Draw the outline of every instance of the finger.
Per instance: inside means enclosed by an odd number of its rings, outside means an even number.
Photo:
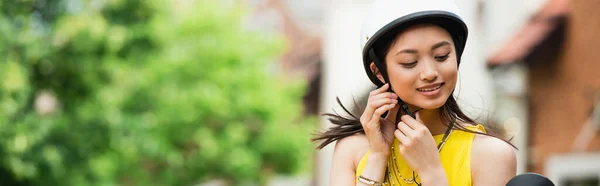
[[[364,111],[363,114],[363,116],[361,116],[361,123],[364,124],[372,119],[371,117],[373,114],[373,112],[380,106],[374,107],[370,105],[372,98],[384,92],[388,89],[389,85],[387,84],[385,84],[385,85],[378,89],[374,90],[369,93],[369,96],[367,106]]]
[[[413,129],[417,129],[421,127],[423,125],[420,122],[413,118],[408,115],[404,115],[401,117],[401,121],[405,123],[406,123],[407,126]]]
[[[391,109],[394,107],[395,107],[396,104],[388,104],[383,106],[382,106],[375,110],[371,119],[370,124],[371,125],[379,125],[380,122],[379,121],[381,117],[382,114]],[[374,126],[368,126],[371,127],[376,127]]]
[[[394,93],[390,92],[384,92],[378,94],[372,95],[371,94],[368,101],[373,101],[381,99],[392,99],[397,100],[398,96]]]
[[[416,112],[415,113],[415,120],[419,122],[419,123],[423,123],[423,122],[420,117],[419,111],[418,111]]]
[[[408,137],[398,129],[394,131],[394,135],[399,141],[401,146],[405,145],[410,144],[410,138]]]
[[[377,95],[375,95],[369,98],[369,106],[374,110],[380,107],[385,104],[397,104],[398,102],[398,97],[395,93],[385,92]],[[389,116],[389,112],[388,115],[386,116]]]
[[[397,126],[399,131],[403,133],[405,137],[406,136],[409,137],[413,136],[414,129],[410,128],[405,122],[399,122]]]
[[[377,119],[381,118],[381,115],[387,111],[388,111],[396,106],[396,104],[388,104],[384,105],[375,110],[375,111],[372,117],[374,118],[372,119],[374,119],[378,118]]]
[[[368,103],[370,108],[376,109],[384,105],[389,104],[397,104],[398,102],[398,100],[396,99],[387,98],[383,98],[381,99],[374,99],[372,100]]]
[[[379,94],[385,92],[389,89],[389,83],[387,83],[385,84],[381,87],[371,92],[371,95],[374,95]]]
[[[376,100],[378,101],[368,103],[368,105],[363,114],[363,116],[361,116],[361,122],[364,124],[370,122],[374,117],[376,118],[380,117],[381,114],[377,114],[380,116],[376,117],[374,115],[376,110],[382,107],[387,107],[387,105],[394,104],[398,103],[390,99],[386,100],[382,99],[383,100]]]
[[[375,110],[380,107],[386,104],[397,104],[398,102],[397,97],[398,96],[393,93],[381,93],[377,95],[374,95],[371,93],[366,107],[362,117],[361,121],[368,121],[372,120],[372,116]]]
[[[361,123],[361,124],[365,125],[366,124],[370,121],[372,116],[375,109],[368,104],[370,103],[368,103],[363,113],[363,114],[360,119]]]
[[[396,104],[396,106],[392,109],[390,111],[386,116],[385,119],[387,119],[395,122],[396,117],[398,113],[397,111],[397,107],[399,110],[399,104]],[[397,99],[396,102],[397,103]]]

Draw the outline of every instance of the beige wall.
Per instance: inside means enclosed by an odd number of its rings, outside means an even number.
[[[335,101],[337,95],[345,104],[349,104],[353,95],[357,97],[372,86],[363,69],[361,57],[361,50],[359,46],[359,39],[361,24],[366,10],[363,8],[369,4],[369,0],[333,0],[327,2],[325,13],[324,31],[323,38],[323,55],[324,57],[322,69],[321,106],[320,113],[332,112],[332,109],[340,110]],[[332,155],[335,144],[331,144],[324,149],[317,152],[316,157],[314,176],[316,186],[325,186],[329,185],[329,175]],[[321,128],[325,129],[331,126],[329,122],[323,117],[321,117]]]

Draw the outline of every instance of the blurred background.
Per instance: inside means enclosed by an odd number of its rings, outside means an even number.
[[[1,0],[0,8],[0,185],[15,186],[52,185],[71,186],[121,185],[184,186],[274,185],[328,185],[333,144],[318,152],[309,140],[315,133],[331,126],[320,113],[341,111],[334,101],[337,95],[345,105],[364,101],[366,94],[374,88],[362,69],[359,42],[360,27],[371,0],[59,0]],[[600,186],[600,83],[600,33],[600,0],[456,0],[470,29],[469,39],[459,71],[459,82],[455,96],[468,115],[491,128],[497,128],[518,147],[518,173],[535,172],[547,176],[558,185],[579,186]]]

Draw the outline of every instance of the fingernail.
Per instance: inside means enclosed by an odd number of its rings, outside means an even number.
[[[393,104],[399,103],[398,102],[398,100],[394,100],[396,99],[392,100]]]
[[[392,97],[397,98],[397,95],[394,93],[392,93]]]

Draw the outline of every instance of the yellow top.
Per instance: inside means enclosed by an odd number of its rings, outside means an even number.
[[[473,141],[475,134],[459,130],[453,130],[447,139],[440,153],[440,157],[442,165],[446,173],[448,180],[449,186],[468,186],[472,185],[470,165],[472,141]],[[404,181],[401,179],[413,179],[412,172],[414,171],[407,165],[399,151],[398,148],[394,148],[393,154],[396,158],[396,164],[390,161],[389,165],[391,170],[391,177],[394,179],[390,179],[390,173],[386,172],[385,182],[392,186],[405,185],[415,185],[417,184]],[[370,151],[367,151],[360,161],[357,168],[356,175],[357,178],[361,175],[367,160]],[[468,129],[485,133],[485,128],[481,125],[474,126],[467,126]],[[433,136],[438,145],[441,141],[444,134],[442,134]],[[393,146],[396,147],[399,145],[399,141],[396,139]],[[418,182],[421,183],[420,178],[415,174]],[[400,169],[399,172],[396,168]]]

